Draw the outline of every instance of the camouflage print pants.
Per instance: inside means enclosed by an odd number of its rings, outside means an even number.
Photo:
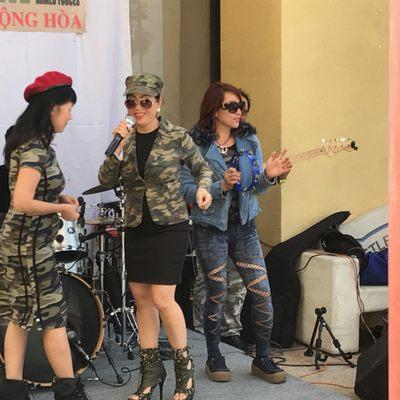
[[[227,294],[222,311],[222,318],[220,332],[223,337],[239,335],[242,328],[240,317],[244,300],[247,292],[242,279],[231,259],[228,259],[227,268]],[[203,333],[204,334],[203,323],[204,304],[206,299],[206,286],[203,269],[199,262],[199,258],[196,258],[196,278],[193,293],[193,325],[195,329]]]
[[[67,311],[66,304],[52,249],[47,246],[35,249],[35,267],[33,261],[31,251],[26,251],[20,256],[12,251],[8,253],[5,245],[0,253],[0,317],[13,322],[25,329],[30,329],[36,325],[38,329],[57,328],[66,326]]]

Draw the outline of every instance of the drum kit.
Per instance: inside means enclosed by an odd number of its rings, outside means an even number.
[[[122,383],[122,378],[117,372],[109,352],[111,346],[106,346],[104,340],[105,327],[107,326],[109,341],[114,334],[114,342],[127,352],[128,359],[133,359],[133,349],[137,346],[139,341],[134,302],[127,293],[125,259],[124,226],[124,217],[125,203],[123,187],[111,188],[100,185],[83,192],[83,195],[96,194],[113,188],[120,201],[96,204],[98,212],[96,218],[84,220],[85,204],[82,197],[79,198],[81,211],[79,221],[66,221],[61,219],[58,233],[53,244],[55,259],[57,263],[67,305],[67,332],[72,352],[74,373],[80,374],[89,367],[93,368],[93,362],[102,348],[115,372],[118,383]],[[33,384],[39,386],[51,386],[54,374],[46,358],[43,346],[43,331],[33,328],[29,334],[24,369],[24,378]],[[0,352],[4,355],[4,338],[6,325],[0,325]],[[95,238],[98,246],[89,246],[94,240]],[[90,256],[94,252],[95,266]],[[92,232],[86,233],[92,228]]]

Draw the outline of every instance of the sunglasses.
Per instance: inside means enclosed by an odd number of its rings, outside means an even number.
[[[235,113],[240,109],[241,111],[245,110],[245,103],[242,101],[238,102],[234,101],[232,101],[228,103],[224,103],[221,108],[224,110],[228,110],[229,113]]]
[[[133,99],[128,99],[125,101],[125,105],[127,109],[132,109],[139,105],[143,108],[146,109],[151,109],[155,102],[154,100],[148,98],[144,98],[144,99],[137,100]]]

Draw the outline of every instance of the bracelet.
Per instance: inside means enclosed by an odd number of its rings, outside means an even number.
[[[287,180],[288,179],[284,178],[277,177],[277,183],[280,185],[286,182]]]

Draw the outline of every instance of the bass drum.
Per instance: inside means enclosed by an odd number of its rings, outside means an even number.
[[[67,316],[67,328],[76,332],[81,346],[91,358],[95,358],[103,343],[104,331],[104,312],[98,297],[86,282],[77,276],[64,272],[60,274],[68,309]],[[43,346],[43,333],[34,328],[29,334],[24,367],[24,378],[35,385],[44,386],[50,386],[55,376],[46,358]],[[75,352],[72,347],[71,351],[72,355],[74,372],[79,375],[89,366],[80,354]],[[4,338],[7,325],[0,325],[0,340],[1,360],[3,363],[4,345]]]

